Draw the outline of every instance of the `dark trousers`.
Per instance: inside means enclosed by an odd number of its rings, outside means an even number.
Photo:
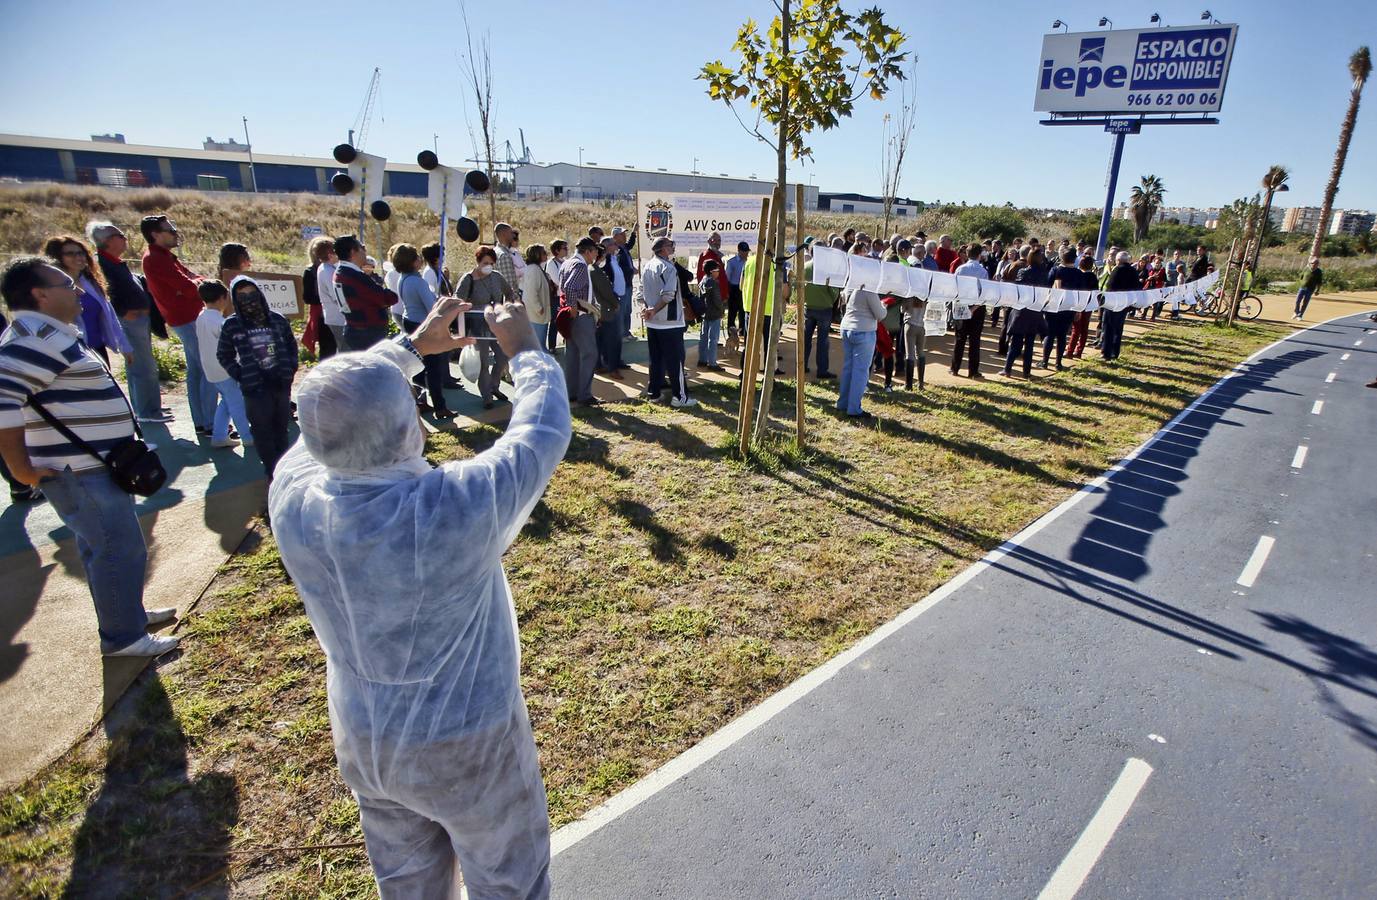
[[[815,332],[817,333],[817,350],[816,361],[818,374],[829,373],[830,341],[830,326],[832,319],[832,309],[805,309],[804,352],[804,364],[806,369],[812,350]]]
[[[771,316],[762,316],[761,344],[759,353],[760,357],[760,371],[765,371],[766,359],[771,331]],[[741,322],[743,343],[741,353],[743,366],[746,354],[745,340],[749,339],[749,314],[743,312]],[[778,352],[776,358],[776,367],[778,367]]]
[[[447,353],[424,355],[422,359],[424,368],[422,373],[412,381],[427,390],[430,404],[434,410],[438,412],[447,410],[447,403],[444,393],[445,384],[449,376],[449,354]],[[420,327],[420,323],[405,319],[403,323],[406,334],[412,334]]]
[[[685,367],[684,328],[647,328],[648,347],[650,354],[649,377],[646,391],[652,396],[657,395],[668,385],[673,397],[682,401],[687,399]]]
[[[971,378],[979,374],[980,354],[980,347],[986,311],[985,306],[974,306],[972,310],[971,319],[957,322],[951,367],[951,372],[956,375],[960,369],[964,351],[969,350],[968,372]]]
[[[1007,374],[1011,373],[1015,359],[1022,357],[1022,370],[1025,377],[1031,376],[1031,372],[1033,353],[1038,336],[1034,334],[1015,334],[1011,333],[1008,337],[1008,350],[1003,371]]]
[[[1125,322],[1128,313],[1127,309],[1119,311],[1104,309],[1102,350],[1103,358],[1110,361],[1119,357]]]
[[[1048,364],[1052,350],[1055,349],[1057,366],[1061,366],[1067,347],[1067,336],[1077,315],[1074,311],[1067,311],[1046,314],[1049,330],[1043,341],[1042,363],[1045,368]]]
[[[257,393],[244,393],[244,402],[255,446],[260,456],[267,478],[271,482],[276,464],[289,447],[289,427],[292,420],[290,404],[290,386],[274,386]]]
[[[596,327],[596,335],[598,366],[603,369],[614,370],[622,367],[622,340],[623,334],[621,318],[618,314],[613,320],[599,322]]]
[[[335,355],[340,349],[337,345],[334,331],[327,325],[322,320],[318,328],[316,336],[318,351],[318,359],[323,360]]]
[[[736,327],[745,328],[745,316],[742,293],[739,285],[730,285],[727,307],[727,326],[729,330]]]
[[[372,327],[362,327],[348,326],[346,333],[347,350],[354,351],[366,350],[385,339],[388,331],[386,324]]]

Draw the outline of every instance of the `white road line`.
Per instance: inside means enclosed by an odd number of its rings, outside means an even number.
[[[1299,445],[1291,463],[1291,467],[1297,469],[1302,468],[1308,452],[1308,447],[1304,445]]]
[[[1361,346],[1363,342],[1361,339],[1357,341],[1355,341],[1354,347]]]
[[[1346,351],[1341,357],[1341,361],[1345,361],[1349,359],[1352,354]]]
[[[1245,587],[1253,586],[1275,543],[1275,539],[1269,536],[1264,535],[1259,537],[1256,547],[1237,580],[1238,584]]]
[[[935,606],[1050,525],[1089,496],[1100,494],[1104,484],[1134,461],[1161,437],[1177,428],[1192,428],[1206,434],[1209,430],[1183,421],[1219,390],[1242,376],[1254,360],[1314,328],[1352,317],[1351,313],[1310,325],[1254,352],[1221,378],[1159,430],[1103,474],[1084,485],[1079,491],[952,579],[838,655],[815,668],[638,781],[551,834],[551,855],[557,856],[714,758],[804,697],[880,643]]]
[[[1054,872],[1039,896],[1039,900],[1071,900],[1082,886],[1154,770],[1148,763],[1140,759],[1130,758],[1114,785],[1072,848]]]
[[[1324,383],[1332,383],[1335,379],[1337,373],[1331,372],[1327,376]]]
[[[1317,415],[1321,414],[1324,404],[1324,400],[1318,400],[1313,403],[1311,414]]]

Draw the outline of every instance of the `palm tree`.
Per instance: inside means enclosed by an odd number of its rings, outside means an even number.
[[[1319,258],[1323,238],[1329,226],[1334,202],[1356,121],[1362,89],[1372,70],[1369,47],[1362,46],[1350,57],[1348,68],[1353,80],[1348,109],[1342,124],[1339,141],[1329,179],[1325,192],[1317,229],[1311,250],[1311,257]]]
[[[1160,178],[1154,174],[1140,177],[1140,184],[1132,187],[1130,204],[1135,223],[1135,241],[1142,241],[1146,236],[1151,223],[1157,211],[1162,204],[1166,191]]]
[[[1255,271],[1260,252],[1260,250],[1270,226],[1269,215],[1275,192],[1289,190],[1287,183],[1289,176],[1289,171],[1282,165],[1272,165],[1262,179],[1261,184],[1266,193],[1266,198],[1259,222],[1256,242],[1252,256],[1252,264]]]

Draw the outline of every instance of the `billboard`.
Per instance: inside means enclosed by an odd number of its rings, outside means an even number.
[[[677,256],[694,260],[707,246],[708,236],[715,231],[721,235],[723,257],[731,257],[738,242],[745,241],[753,246],[758,239],[761,202],[765,195],[654,191],[637,191],[638,222],[642,226],[636,247],[643,265],[653,256],[651,246],[657,237],[668,236],[675,241]]]
[[[1148,28],[1045,35],[1038,70],[1034,110],[1055,113],[1151,114],[1217,112],[1221,107],[1237,30],[1237,25],[1207,25],[1198,27]]]

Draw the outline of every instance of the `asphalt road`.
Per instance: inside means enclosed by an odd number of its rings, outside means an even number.
[[[1264,352],[1181,416],[1129,461],[857,649],[765,704],[555,838],[554,894],[567,898],[722,897],[1027,897],[1036,895],[1094,897],[1377,897],[1377,413],[1377,392],[1362,385],[1377,375],[1377,336],[1364,315],[1310,328]]]

